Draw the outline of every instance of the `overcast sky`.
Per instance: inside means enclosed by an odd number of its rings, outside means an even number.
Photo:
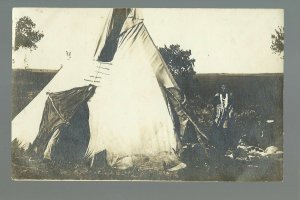
[[[277,55],[272,53],[270,48],[271,42],[271,35],[278,26],[283,26],[283,10],[277,9],[141,9],[144,18],[144,22],[156,45],[159,46],[174,44],[179,44],[184,49],[191,49],[192,55],[196,60],[195,65],[195,70],[199,73],[279,73],[283,72],[283,60]],[[27,50],[27,60],[31,68],[41,68],[56,69],[67,60],[66,51],[72,51],[72,57],[92,57],[95,49],[97,41],[103,28],[109,10],[105,9],[64,9],[26,8],[18,8],[13,10],[13,29],[17,19],[23,16],[29,16],[36,24],[36,28],[44,33],[44,38],[37,44],[38,48],[30,53]],[[24,67],[23,60],[26,51],[22,49],[12,53],[15,61],[14,67],[20,68]]]

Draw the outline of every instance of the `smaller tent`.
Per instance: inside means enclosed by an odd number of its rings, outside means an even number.
[[[71,162],[83,158],[89,142],[90,137],[90,133],[88,121],[89,117],[89,111],[87,103],[88,101],[94,94],[96,87],[92,85],[75,88],[65,91],[53,93],[48,93],[48,97],[45,103],[42,119],[41,118],[39,133],[27,150],[36,152],[39,157],[43,157],[50,160],[55,160],[60,162],[65,161]]]

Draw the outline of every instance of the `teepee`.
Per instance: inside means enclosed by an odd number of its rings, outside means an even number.
[[[97,155],[104,151],[107,153],[106,159],[108,164],[112,166],[116,165],[121,158],[129,158],[139,155],[158,157],[163,160],[176,159],[181,148],[181,140],[189,126],[193,127],[196,132],[196,137],[202,146],[206,137],[199,129],[184,109],[185,99],[149,34],[143,22],[143,18],[137,9],[113,9],[109,15],[104,29],[96,46],[95,54],[85,59],[72,60],[60,70],[45,88],[34,98],[32,102],[15,117],[12,122],[12,141],[18,141],[19,146],[25,149],[32,149],[46,158],[52,159],[54,146],[63,140],[74,141],[72,145],[63,145],[61,149],[81,152],[73,157],[81,156],[91,160],[92,165]]]

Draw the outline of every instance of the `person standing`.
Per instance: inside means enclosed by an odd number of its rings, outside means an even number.
[[[230,92],[225,84],[220,85],[220,92],[215,94],[214,99],[215,114],[214,125],[218,137],[216,139],[216,145],[219,150],[221,150],[221,153],[224,155],[230,146],[232,146],[233,138],[232,134],[233,106],[233,94]]]

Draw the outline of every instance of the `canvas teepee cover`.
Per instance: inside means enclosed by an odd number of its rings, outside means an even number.
[[[60,127],[70,122],[82,104],[88,104],[89,141],[85,156],[92,159],[99,153],[105,150],[107,154],[107,162],[113,166],[119,158],[140,155],[152,156],[159,155],[167,155],[166,159],[176,157],[175,153],[180,147],[180,139],[185,133],[186,127],[190,124],[196,130],[198,141],[203,145],[202,141],[206,139],[205,135],[201,132],[191,118],[184,109],[185,99],[169,71],[159,52],[153,42],[144,24],[140,13],[135,9],[113,9],[109,16],[104,30],[100,38],[93,58],[73,61],[63,68],[29,105],[18,115],[12,120],[12,140],[17,139],[22,147],[27,148],[31,145],[40,145],[39,138],[44,138],[43,148],[39,151],[45,150],[50,145],[46,141],[53,136]],[[54,118],[60,123],[52,123],[47,119],[47,105],[51,104]],[[73,106],[65,106],[68,99],[73,99]],[[51,95],[60,97],[55,102],[51,100]],[[59,105],[65,109],[55,109]],[[90,93],[90,85],[94,87]],[[62,120],[62,116],[67,116]],[[77,91],[78,95],[74,95]]]

